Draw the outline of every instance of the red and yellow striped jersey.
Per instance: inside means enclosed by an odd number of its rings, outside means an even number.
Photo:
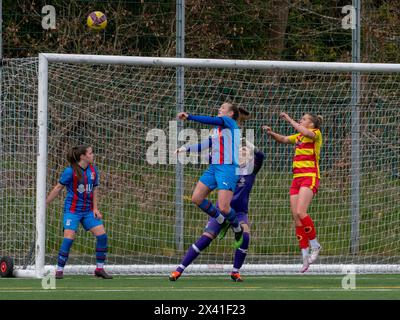
[[[289,136],[290,143],[295,144],[295,155],[293,161],[293,178],[302,177],[315,177],[320,178],[320,171],[319,166],[320,152],[322,145],[322,135],[320,129],[311,129],[315,134],[314,139],[306,137],[299,133]]]

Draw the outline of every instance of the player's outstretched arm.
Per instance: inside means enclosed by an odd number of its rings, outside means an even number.
[[[304,136],[313,139],[315,138],[315,133],[312,131],[301,125],[290,117],[289,115],[283,112],[281,112],[280,115],[281,118],[286,121],[290,123],[294,129],[302,134]]]
[[[46,206],[52,202],[59,194],[64,187],[65,186],[60,183],[57,183],[57,184],[51,191],[48,195],[46,199]]]
[[[211,138],[207,138],[202,141],[199,144],[187,145],[182,146],[175,151],[175,153],[182,153],[186,152],[190,153],[194,152],[195,153],[199,153],[206,149],[209,149],[212,143]]]
[[[261,127],[263,128],[262,129],[270,136],[276,141],[280,143],[286,144],[290,144],[291,142],[288,136],[284,136],[276,133],[272,131],[271,127],[265,125]]]
[[[222,117],[203,116],[199,115],[191,115],[185,112],[180,112],[182,113],[178,113],[177,118],[181,120],[189,120],[205,124],[221,126],[225,126],[225,123]]]

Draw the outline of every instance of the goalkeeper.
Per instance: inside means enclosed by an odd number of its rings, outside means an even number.
[[[239,271],[243,264],[246,256],[250,240],[250,231],[248,219],[248,206],[250,193],[254,184],[256,176],[263,164],[265,156],[262,152],[256,149],[251,143],[244,139],[241,140],[246,142],[240,149],[239,156],[240,174],[232,200],[230,204],[232,208],[236,211],[238,220],[243,230],[243,240],[239,248],[235,249],[233,268],[231,274],[231,279],[236,282],[243,282]],[[221,239],[224,237],[228,228],[221,226],[214,217],[210,217],[203,234],[188,250],[180,265],[170,274],[169,279],[174,282],[179,278],[184,270],[199,256],[200,252],[206,249],[217,235]],[[202,144],[198,145],[194,145],[178,149],[179,152],[199,152],[202,148]]]

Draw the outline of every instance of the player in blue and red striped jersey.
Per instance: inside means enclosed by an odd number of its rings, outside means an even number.
[[[95,276],[107,279],[113,279],[110,275],[105,272],[104,266],[107,250],[107,237],[102,220],[102,215],[98,208],[98,193],[97,188],[99,184],[99,174],[97,168],[93,165],[94,155],[92,147],[82,145],[73,148],[68,152],[67,159],[70,164],[63,172],[57,184],[49,194],[46,200],[46,206],[56,198],[64,187],[68,188],[64,204],[64,211],[63,222],[64,236],[58,256],[58,260],[56,274],[56,279],[62,279],[65,265],[68,259],[70,250],[80,223],[81,223],[86,231],[90,231],[97,239],[96,246],[96,263]]]
[[[192,196],[192,202],[211,217],[215,218],[219,224],[224,224],[226,228],[232,225],[235,234],[235,242],[234,246],[238,248],[243,240],[243,231],[237,219],[235,210],[231,208],[230,204],[235,190],[238,177],[237,171],[238,165],[240,138],[240,130],[236,121],[239,116],[239,109],[234,102],[225,102],[218,108],[218,117],[189,115],[188,113],[182,112],[177,115],[177,119],[194,121],[215,126],[212,132],[208,148],[210,149],[210,165],[200,178],[196,186]],[[218,205],[214,206],[206,197],[215,189],[218,189]]]
[[[236,282],[243,281],[240,275],[239,271],[243,264],[246,256],[250,240],[250,231],[248,219],[248,207],[250,195],[257,174],[262,167],[265,156],[261,151],[257,150],[250,142],[246,141],[246,145],[240,148],[240,174],[233,197],[230,204],[232,208],[236,211],[238,220],[243,230],[243,240],[240,246],[235,252],[233,268],[231,274],[231,279]],[[188,250],[180,265],[170,274],[169,279],[175,281],[179,278],[184,270],[198,257],[201,252],[206,249],[217,235],[221,239],[224,237],[227,229],[222,227],[214,217],[210,217],[202,235]],[[203,150],[205,144],[201,144],[180,148],[178,152],[199,152]]]

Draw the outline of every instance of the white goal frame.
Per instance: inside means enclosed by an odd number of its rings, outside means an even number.
[[[47,140],[48,102],[48,63],[96,64],[115,65],[155,66],[178,67],[197,67],[235,69],[308,71],[335,72],[352,72],[355,76],[360,73],[369,72],[400,73],[400,64],[343,63],[307,62],[267,61],[204,59],[114,56],[90,55],[58,54],[41,53],[39,57],[38,98],[38,139],[36,195],[36,225],[35,264],[26,270],[16,270],[15,275],[21,277],[32,277],[43,278],[49,270],[54,270],[53,266],[45,265],[46,209]],[[338,274],[345,273],[349,270],[365,273],[400,273],[400,265],[365,264],[359,265],[349,264],[345,265],[337,264],[324,265],[316,263],[310,272],[311,274],[326,273]],[[168,274],[176,265],[108,265],[107,269],[112,273],[137,274]],[[300,265],[257,264],[251,265],[245,264],[242,269],[247,273],[282,274],[298,272]],[[198,272],[205,274],[211,269],[212,274],[230,271],[232,265],[193,265],[187,269],[189,275]],[[69,274],[90,272],[89,266],[67,265],[66,270]],[[352,167],[355,181],[357,185],[357,168],[358,164],[357,149],[352,149]]]

